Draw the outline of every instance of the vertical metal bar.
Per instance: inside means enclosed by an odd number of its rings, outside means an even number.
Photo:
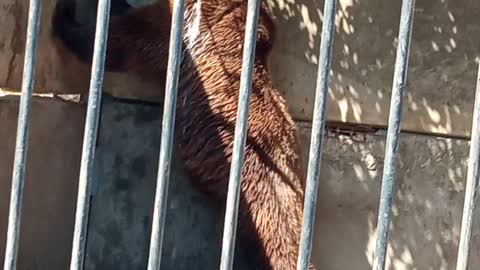
[[[99,0],[98,4],[93,57],[86,118],[80,170],[79,182],[74,231],[70,269],[73,270],[83,270],[85,250],[86,236],[89,212],[90,192],[93,174],[96,142],[101,102],[101,95],[104,72],[105,58],[107,43],[108,29],[110,10],[110,0]]]
[[[232,158],[229,179],[223,237],[220,270],[230,270],[233,266],[233,262],[236,233],[241,182],[241,173],[243,165],[245,145],[246,143],[250,93],[252,85],[253,73],[258,20],[260,5],[261,0],[248,0],[245,36],[243,52],[242,66],[237,114],[234,137]]]
[[[459,247],[457,261],[456,270],[466,270],[468,267],[468,262],[470,247],[470,242],[472,233],[473,215],[476,206],[477,198],[477,192],[480,175],[480,62],[477,76],[476,93],[472,125],[469,156],[467,177],[465,193],[465,197],[462,221]]]
[[[41,5],[39,0],[30,0],[29,9],[24,65],[22,84],[22,93],[20,101],[18,118],[16,142],[14,162],[12,178],[11,193],[9,210],[8,227],[5,258],[4,265],[4,270],[12,270],[16,269],[16,265],[18,250],[19,233],[21,220],[21,213],[23,193],[25,169],[28,146],[29,128],[31,107],[31,103],[35,74],[36,53],[38,33],[39,29]]]
[[[398,43],[390,108],[387,135],[385,154],[385,162],[383,172],[378,219],[376,247],[373,268],[375,270],[383,270],[385,266],[386,257],[391,216],[391,211],[392,199],[396,183],[395,174],[396,159],[398,151],[398,140],[401,123],[402,107],[408,69],[408,63],[412,31],[415,0],[402,0],[402,6],[400,24],[399,28]]]
[[[336,0],[326,0],[324,4],[324,18],[322,28],[322,34],[319,55],[319,62],[315,94],[315,98],[311,139],[310,146],[305,195],[304,209],[302,225],[302,230],[299,248],[299,255],[297,265],[297,270],[306,270],[309,266],[312,242],[318,187],[320,172],[322,149],[324,134],[325,118],[327,107],[327,102],[329,75],[335,29]]]
[[[185,4],[185,0],[176,0],[174,2],[171,28],[166,83],[166,89],[162,125],[160,150],[156,192],[154,206],[153,221],[151,235],[148,265],[148,270],[157,270],[160,268],[163,237],[168,191],[168,183],[170,172],[171,158],[174,128],[178,81],[180,70],[180,66],[182,55],[182,45],[183,23]]]

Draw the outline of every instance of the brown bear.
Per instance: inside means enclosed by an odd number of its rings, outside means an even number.
[[[226,198],[236,117],[247,9],[247,0],[186,0],[183,39],[183,55],[179,80],[175,140],[180,154],[195,186],[212,197],[223,202]],[[258,256],[258,269],[292,270],[296,268],[301,228],[304,192],[305,168],[302,160],[298,134],[283,98],[274,88],[267,64],[267,59],[272,47],[275,31],[267,5],[262,3],[259,16],[252,89],[249,109],[248,136],[246,144],[242,177],[238,232],[241,240],[254,242],[259,249],[252,252]],[[148,74],[165,77],[166,71],[173,0],[161,0],[157,3],[131,10],[120,16],[113,16],[110,20],[106,58],[106,70],[111,71],[134,71],[144,75]],[[74,5],[68,2],[59,2],[53,18],[53,34],[61,40],[63,44],[85,63],[92,63],[95,24],[81,25],[74,21]]]

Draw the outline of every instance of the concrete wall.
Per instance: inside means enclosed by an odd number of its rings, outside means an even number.
[[[146,263],[157,165],[161,115],[161,107],[108,100],[103,105],[88,238],[86,269],[144,269]],[[400,146],[398,188],[395,199],[389,253],[389,269],[454,269],[459,235],[468,149],[468,144],[465,140],[403,134]],[[19,269],[66,269],[69,262],[83,123],[84,105],[39,98],[33,104],[33,116],[25,192],[19,264]],[[381,133],[364,133],[361,140],[353,140],[349,137],[328,137],[325,144],[315,231],[313,259],[321,269],[370,269],[373,253],[385,136]],[[223,206],[215,205],[192,188],[188,176],[183,173],[182,165],[174,154],[163,255],[163,269],[194,269],[200,265],[205,269],[215,269],[218,264],[223,220]],[[3,257],[14,139],[18,100],[2,98],[0,102],[0,124],[6,128],[1,130],[0,196],[0,263]],[[480,264],[480,238],[474,232],[471,261],[472,270]],[[308,123],[299,123],[303,147],[308,148],[310,127]],[[250,269],[240,248],[236,261],[238,269]],[[473,229],[478,233],[480,224]]]
[[[54,101],[39,98],[34,100],[32,107],[32,114],[24,193],[21,227],[18,270],[37,269],[67,269],[69,262],[77,187],[85,108],[77,104]],[[4,252],[6,237],[8,210],[15,143],[18,109],[18,99],[14,97],[0,97],[0,230],[0,262],[3,267]]]
[[[475,59],[480,50],[480,26],[476,21],[480,13],[480,2],[468,0],[417,0],[415,12],[403,128],[412,131],[467,136],[470,130],[477,65]],[[328,116],[330,120],[363,124],[385,125],[387,121],[399,22],[401,1],[367,0],[339,0],[336,22],[336,30],[333,61],[332,81],[330,90]],[[311,120],[313,105],[313,90],[315,83],[322,14],[323,1],[299,0],[290,1],[270,0],[280,32],[273,58],[273,73],[278,86],[285,94],[297,119]]]
[[[480,49],[479,2],[468,0],[417,0],[404,125],[405,130],[434,134],[429,136],[405,134],[401,138],[398,185],[393,212],[394,216],[389,251],[389,269],[455,269],[469,142],[458,137],[468,136],[471,124],[476,68],[474,59]],[[88,244],[87,269],[144,269],[156,172],[161,111],[158,106],[107,100],[103,108]],[[73,221],[85,110],[85,104],[38,97],[34,100],[23,213],[19,269],[67,269],[69,264]],[[354,137],[342,137],[333,131],[325,143],[314,243],[313,260],[324,270],[371,268],[385,138],[381,133],[356,133]],[[364,127],[385,127],[387,118],[400,2],[339,0],[328,118],[332,122],[354,123]],[[272,59],[273,75],[279,90],[284,93],[301,130],[304,149],[308,147],[323,1],[270,0],[280,30]],[[188,179],[174,153],[163,266],[167,269],[191,269],[202,265],[206,269],[217,268],[224,211],[190,187]],[[86,94],[89,70],[61,48],[56,47],[49,34],[49,21],[55,1],[42,1],[42,20],[37,65],[36,93]],[[0,13],[0,87],[20,89],[28,0],[4,0]],[[0,96],[0,245],[0,263],[3,259],[18,101],[17,96]],[[119,97],[160,102],[163,83],[144,80],[134,75],[107,73],[104,91]],[[476,232],[473,237],[471,267],[479,268],[480,241]],[[239,269],[249,269],[240,250],[236,262]]]
[[[405,114],[404,128],[411,131],[466,136],[470,131],[476,70],[475,58],[480,48],[480,25],[476,22],[480,12],[480,2],[469,0],[417,0],[416,5]],[[338,0],[332,78],[328,115],[329,120],[360,124],[386,126],[400,12],[400,1],[366,0]],[[279,31],[273,55],[272,64],[274,78],[280,91],[284,92],[295,118],[307,121],[311,119],[321,25],[323,1],[299,0],[267,0],[272,8]],[[89,70],[69,54],[56,48],[50,33],[50,19],[55,1],[43,1],[36,86],[37,92],[85,93],[88,86]],[[28,0],[4,0],[0,12],[0,67],[0,86],[16,89],[20,88],[28,4]],[[128,74],[109,73],[106,77],[106,90],[117,96],[146,100],[161,100],[163,95],[153,83]],[[153,2],[157,0],[130,0],[131,3]]]

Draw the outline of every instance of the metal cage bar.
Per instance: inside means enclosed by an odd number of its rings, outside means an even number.
[[[480,60],[477,77],[476,91],[474,108],[472,124],[469,156],[467,177],[465,193],[465,198],[463,212],[459,246],[457,259],[456,270],[464,270],[468,269],[468,261],[470,249],[470,242],[472,234],[473,216],[477,201],[477,192],[480,174]]]
[[[160,150],[156,192],[154,206],[153,220],[148,265],[148,270],[158,270],[160,266],[164,227],[166,214],[166,210],[168,190],[168,183],[170,171],[175,115],[178,82],[182,52],[182,45],[183,23],[185,4],[185,0],[176,0],[173,7],[172,24],[171,28],[166,83],[166,87],[162,125]]]
[[[373,266],[373,270],[383,270],[385,266],[386,257],[391,216],[391,211],[392,199],[396,183],[395,174],[396,159],[398,152],[398,141],[400,130],[403,99],[406,85],[411,38],[415,0],[402,0],[402,6],[400,24],[399,28],[398,43],[391,99],[388,126],[382,182],[379,211],[378,216],[377,235],[375,255]]]
[[[241,177],[247,133],[247,127],[249,108],[249,102],[253,77],[253,68],[255,53],[258,20],[261,0],[248,0],[248,2],[244,44],[240,85],[240,90],[238,102],[237,117],[235,128],[232,157],[226,205],[220,269],[223,270],[230,270],[233,266],[234,248],[236,235],[239,201],[241,189]]]
[[[99,0],[97,9],[96,28],[94,43],[94,48],[90,84],[85,127],[81,161],[78,192],[72,250],[70,270],[83,270],[88,219],[89,212],[90,194],[94,163],[96,142],[101,103],[102,87],[104,73],[105,57],[107,44],[108,28],[110,12],[110,0]]]
[[[22,86],[22,94],[20,100],[17,129],[15,152],[12,177],[11,192],[9,211],[7,239],[6,245],[4,265],[4,270],[12,270],[16,269],[20,225],[25,171],[28,146],[31,104],[35,75],[36,52],[40,20],[41,6],[40,0],[30,0],[29,5],[29,10],[26,42]]]
[[[302,230],[299,249],[299,254],[297,266],[297,270],[304,270],[308,269],[309,265],[312,243],[318,188],[318,184],[320,172],[323,138],[324,138],[325,118],[327,107],[328,88],[329,76],[335,28],[336,0],[326,0],[324,4],[324,16],[320,49],[319,54],[319,62],[316,86],[312,129],[308,165],[302,226]]]

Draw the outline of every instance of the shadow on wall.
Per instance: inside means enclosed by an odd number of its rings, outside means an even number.
[[[469,134],[476,68],[474,60],[480,48],[480,25],[476,22],[480,12],[480,2],[473,0],[417,0],[415,16],[404,127],[409,130],[446,133],[463,136]],[[337,23],[328,116],[330,120],[377,125],[386,125],[395,56],[395,40],[398,30],[401,1],[363,0],[338,0]],[[317,67],[316,65],[321,27],[323,0],[264,0],[269,2],[276,17],[279,38],[274,48],[273,59],[273,73],[276,84],[284,92],[294,117],[299,120],[311,120]],[[87,91],[90,70],[64,50],[58,49],[50,35],[51,14],[56,1],[43,2],[35,86],[37,92],[53,92],[65,94],[83,94]],[[3,29],[0,33],[0,39],[10,42],[0,42],[0,83],[2,87],[20,89],[28,5],[28,0],[5,0],[5,8],[0,9]],[[105,79],[106,89],[111,95],[160,102],[164,96],[158,93],[158,84],[125,74],[107,73]],[[127,0],[133,6],[159,0]],[[77,1],[87,9],[93,10],[90,5],[98,0]],[[112,0],[113,8],[118,3],[125,0]]]
[[[460,129],[469,134],[470,123],[465,123],[472,113],[475,82],[477,67],[475,61],[480,49],[480,25],[476,22],[480,12],[480,2],[469,0],[417,0],[416,5],[406,98],[405,129],[447,133]],[[335,117],[337,121],[370,124],[383,124],[387,121],[400,15],[401,1],[364,0],[339,0],[337,6],[336,29],[329,96],[329,116]],[[323,1],[299,0],[268,0],[275,16],[278,29],[278,38],[272,59],[273,74],[278,87],[284,91],[293,113],[297,119],[310,120],[312,114],[316,73],[323,15]]]
[[[463,202],[468,146],[466,142],[445,139],[409,138],[404,137],[401,142],[398,175],[398,188],[395,199],[389,251],[389,269],[455,269]],[[469,131],[471,123],[465,123],[471,114],[477,68],[475,59],[480,50],[480,26],[476,21],[480,13],[480,2],[468,0],[418,0],[416,4],[404,116],[415,120],[407,128],[449,133],[463,125]],[[371,137],[365,142],[342,142],[326,144],[320,189],[313,257],[319,268],[332,269],[370,269],[373,255],[384,147],[383,137]],[[329,96],[329,115],[338,115],[340,121],[373,124],[385,123],[388,115],[401,5],[401,1],[359,0],[338,0],[336,30]],[[297,119],[311,120],[323,13],[323,1],[297,0],[269,0],[278,28],[278,38],[272,59],[274,81],[290,103],[290,108]],[[480,255],[478,236],[473,236],[472,254]],[[479,261],[472,255],[470,266],[478,265]]]
[[[466,161],[469,146],[465,141],[424,137],[402,136],[398,175],[398,189],[395,200],[389,252],[389,269],[451,269],[455,266],[463,200],[463,185],[466,174]],[[468,0],[418,0],[415,13],[413,41],[411,50],[406,112],[424,127],[434,131],[449,132],[455,129],[455,119],[471,114],[471,103],[476,71],[475,57],[480,47],[479,25],[474,23],[480,14],[480,2]],[[313,259],[321,269],[336,269],[370,269],[375,245],[375,233],[384,148],[384,136],[368,136],[365,142],[330,139],[326,145],[319,199]],[[340,120],[364,123],[387,118],[396,47],[401,1],[359,0],[340,0],[337,10],[336,31],[329,110],[331,115],[340,115]],[[273,58],[273,75],[278,87],[283,90],[292,111],[297,118],[310,121],[321,31],[323,1],[299,0],[269,0],[279,31]],[[473,253],[480,253],[479,240],[474,237]],[[308,142],[310,129],[303,129],[303,142]],[[472,265],[478,265],[477,256],[472,256]],[[128,1],[136,7],[144,1]],[[432,103],[441,104],[442,110],[432,107]]]
[[[477,67],[475,60],[480,50],[480,25],[476,22],[480,12],[480,2],[471,0],[417,0],[416,5],[409,68],[403,128],[409,130],[467,136],[470,130]],[[372,125],[387,125],[389,102],[393,76],[401,5],[401,1],[366,0],[338,0],[336,20],[336,32],[334,43],[328,112],[329,120]],[[269,3],[278,29],[277,38],[272,57],[272,70],[274,81],[286,98],[294,118],[307,121],[312,119],[314,96],[323,13],[323,1],[299,0],[264,0]],[[132,6],[140,6],[159,0],[128,0]]]
[[[453,269],[455,265],[463,200],[463,185],[466,174],[467,143],[459,140],[402,136],[398,175],[398,189],[395,200],[389,252],[389,270],[418,269]],[[407,96],[406,112],[424,127],[441,132],[449,132],[455,129],[456,120],[470,114],[476,70],[474,59],[480,47],[479,25],[475,23],[480,13],[480,2],[469,0],[419,0],[416,7]],[[365,143],[331,139],[326,144],[319,199],[313,258],[320,268],[329,269],[370,269],[375,242],[375,232],[384,147],[384,136],[367,136]],[[329,107],[330,115],[340,115],[338,120],[365,123],[372,121],[377,124],[387,118],[400,11],[400,1],[371,0],[367,1],[339,0]],[[277,85],[284,93],[296,118],[306,120],[311,118],[323,5],[323,1],[291,0],[269,0],[278,25],[279,41],[276,45],[273,57],[273,74]],[[480,246],[478,238],[474,236],[472,265],[479,265]],[[308,142],[309,129],[305,129],[304,142]],[[434,107],[432,103],[442,105]]]
[[[402,135],[400,139],[400,154],[398,160],[398,173],[397,190],[392,211],[392,220],[386,270],[412,270],[416,269],[437,270],[455,269],[462,211],[468,152],[468,141],[422,136]],[[364,142],[353,141],[348,138],[328,138],[325,144],[316,219],[312,258],[320,269],[345,269],[368,270],[372,267],[376,236],[376,227],[385,142],[385,137],[380,135],[366,135]],[[480,242],[477,234],[472,237],[472,253],[470,259],[470,267],[475,270],[480,263]],[[310,128],[300,128],[302,140],[308,147]],[[476,209],[475,219],[479,218],[480,211]],[[477,224],[474,230],[479,232],[480,228]]]

